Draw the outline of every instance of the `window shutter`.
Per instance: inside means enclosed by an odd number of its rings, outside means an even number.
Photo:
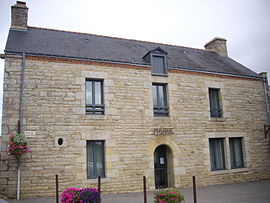
[[[152,72],[158,74],[166,74],[165,65],[165,60],[164,56],[153,56],[152,60],[153,59],[152,67],[153,65],[152,69],[153,68]]]

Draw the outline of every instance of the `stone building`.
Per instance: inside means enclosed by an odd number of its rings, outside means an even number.
[[[9,134],[18,131],[26,135],[32,151],[23,161],[21,179],[21,197],[44,196],[52,196],[55,192],[55,173],[60,177],[60,192],[69,187],[82,187],[97,186],[97,175],[102,177],[102,192],[107,193],[133,192],[142,190],[142,177],[147,176],[147,190],[163,187],[191,187],[191,176],[196,175],[199,186],[247,181],[270,178],[270,148],[268,140],[264,139],[264,126],[268,118],[262,77],[227,56],[226,39],[216,38],[205,44],[205,50],[178,46],[80,33],[32,27],[27,24],[28,9],[24,2],[18,2],[12,8],[12,21],[4,54],[2,56],[5,60],[4,91],[2,134],[2,145],[6,146]],[[1,152],[0,196],[12,197],[16,196],[16,161],[6,156],[6,147]]]

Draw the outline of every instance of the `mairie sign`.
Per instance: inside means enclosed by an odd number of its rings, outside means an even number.
[[[154,128],[153,133],[155,135],[172,135],[173,133],[173,128]]]

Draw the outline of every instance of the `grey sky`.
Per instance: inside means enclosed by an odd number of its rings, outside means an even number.
[[[28,25],[38,27],[50,28],[111,36],[164,43],[204,49],[204,44],[216,36],[226,38],[228,48],[229,56],[257,73],[264,72],[270,72],[270,28],[269,24],[270,14],[270,0],[166,0],[85,0],[26,0],[29,11]],[[4,49],[10,24],[10,7],[17,2],[14,0],[0,0],[0,53],[4,53]],[[2,91],[2,78],[4,65],[3,60],[0,60],[1,79],[0,82]]]

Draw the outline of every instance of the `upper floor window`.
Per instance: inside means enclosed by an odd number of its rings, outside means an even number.
[[[104,105],[103,88],[103,80],[87,79],[86,80],[86,114],[104,114]]]
[[[165,56],[159,55],[152,55],[152,60],[151,58],[152,64],[152,74],[168,75],[167,74],[167,69],[165,60]]]
[[[220,102],[220,91],[219,89],[209,88],[209,93],[210,109],[210,113],[211,117],[222,117],[222,110]]]
[[[168,104],[167,101],[166,84],[153,84],[152,87],[153,100],[153,104],[154,116],[168,116],[169,112]]]
[[[151,64],[152,68],[152,75],[168,76],[166,75],[168,74],[167,67],[167,52],[162,49],[159,47],[158,47],[155,49],[150,51],[143,57],[147,62]]]

